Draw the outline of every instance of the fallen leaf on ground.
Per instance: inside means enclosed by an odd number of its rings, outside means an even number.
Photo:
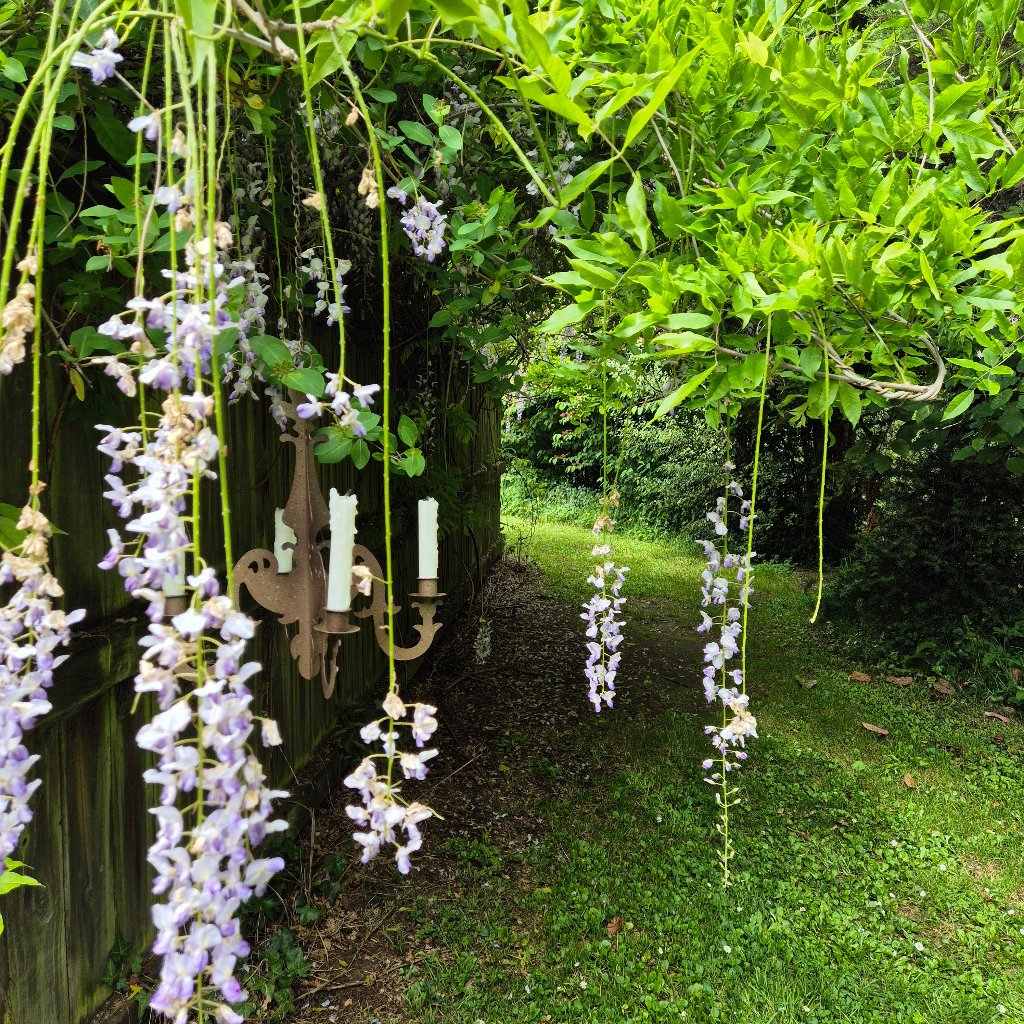
[[[916,784],[914,780],[910,774],[906,773],[904,776],[904,784],[907,788],[911,789],[916,788]]]
[[[872,676],[866,673],[859,671],[855,671],[850,673],[849,674],[849,679],[858,682],[868,682],[872,681]]]
[[[1008,725],[1010,720],[1008,717],[993,711],[985,711],[985,717],[991,718]]]
[[[882,738],[885,738],[889,736],[889,731],[886,729],[870,723],[862,722],[861,724],[864,729]]]
[[[622,917],[617,915],[610,920],[606,926],[609,936],[614,936],[621,932],[624,926],[624,921]]]
[[[1011,675],[1015,681],[1019,682],[1024,674],[1020,668],[1015,667],[1011,669]]]
[[[946,680],[942,679],[938,679],[932,683],[932,690],[939,694],[947,696],[955,696],[957,692],[956,688]]]
[[[913,685],[915,681],[912,676],[886,676],[885,679],[892,684],[901,687],[907,687]]]

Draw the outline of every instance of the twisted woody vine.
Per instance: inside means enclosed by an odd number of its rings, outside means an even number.
[[[30,731],[52,710],[47,694],[91,610],[66,608],[50,551],[62,541],[48,504],[44,389],[55,371],[98,424],[96,447],[108,462],[104,495],[119,522],[99,569],[116,572],[147,618],[135,675],[137,744],[153,758],[145,774],[156,831],[149,853],[160,980],[149,1006],[171,1020],[241,1021],[242,905],[265,892],[284,862],[260,851],[283,828],[286,793],[272,786],[260,758],[283,738],[248,686],[262,666],[247,653],[257,625],[235,600],[227,427],[243,399],[263,403],[284,432],[301,420],[328,472],[343,464],[380,479],[383,580],[352,562],[352,533],[330,523],[330,591],[343,597],[384,587],[388,667],[380,715],[360,729],[367,755],[347,773],[354,853],[364,863],[384,853],[401,873],[412,872],[435,811],[414,794],[438,753],[444,714],[399,692],[395,642],[392,482],[402,478],[425,494],[447,485],[440,432],[472,420],[450,382],[464,378],[511,408],[523,390],[525,361],[539,358],[604,413],[604,503],[594,526],[592,592],[581,613],[581,697],[599,714],[613,710],[623,657],[629,571],[612,550],[619,497],[608,453],[608,406],[630,402],[636,378],[653,359],[672,381],[656,416],[689,409],[725,434],[744,406],[768,415],[823,422],[823,474],[834,416],[855,427],[867,407],[943,401],[947,421],[999,391],[1009,356],[1019,351],[1021,228],[992,199],[1024,180],[1024,156],[1010,136],[1008,85],[983,102],[950,62],[903,70],[916,106],[872,70],[899,46],[880,37],[861,58],[849,46],[851,22],[808,40],[789,16],[673,2],[673,29],[658,5],[577,2],[534,9],[519,1],[390,0],[352,5],[234,0],[58,0],[38,12],[0,1],[0,191],[4,242],[0,284],[0,389],[24,383],[31,395],[31,452],[16,506],[0,505],[0,849],[6,866],[0,891],[44,883],[16,858],[40,785]],[[698,628],[704,643],[703,690],[716,715],[703,768],[718,805],[723,882],[734,869],[735,777],[757,732],[744,655],[754,591],[757,456],[748,498],[731,461],[709,521]],[[393,374],[395,305],[412,297],[430,312],[419,350],[427,393],[447,380],[443,411],[398,391]],[[372,323],[381,378],[355,379],[351,325]],[[952,43],[914,32],[904,37],[934,56]],[[210,490],[223,520],[215,531],[199,512]],[[490,624],[481,618],[475,657],[490,656]],[[839,51],[853,86],[833,88]],[[275,552],[286,551],[289,531],[279,516]]]

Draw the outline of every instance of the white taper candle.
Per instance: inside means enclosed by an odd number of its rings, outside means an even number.
[[[435,498],[428,498],[418,501],[419,579],[438,579],[439,554],[438,549],[438,504]]]
[[[351,610],[353,552],[356,530],[357,497],[353,495],[343,496],[333,487],[330,492],[330,517],[331,539],[326,610],[341,612]]]
[[[274,554],[278,565],[278,574],[284,574],[289,573],[293,566],[294,548],[283,546],[288,544],[294,545],[297,540],[296,532],[283,521],[284,509],[278,508],[275,512]]]
[[[186,552],[182,550],[177,553],[177,569],[175,575],[165,575],[162,588],[165,597],[179,597],[185,595],[186,563]]]

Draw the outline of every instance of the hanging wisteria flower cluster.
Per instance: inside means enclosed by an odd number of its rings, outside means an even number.
[[[727,885],[732,849],[728,834],[728,810],[737,802],[727,777],[747,759],[746,740],[757,737],[757,720],[749,711],[749,698],[745,691],[744,665],[742,655],[744,612],[749,604],[753,580],[752,561],[756,554],[752,551],[735,554],[728,551],[731,521],[734,517],[740,540],[747,539],[751,517],[751,501],[744,499],[742,486],[732,477],[735,467],[731,461],[724,464],[726,492],[717,499],[716,508],[706,514],[722,544],[721,549],[714,541],[701,541],[706,563],[702,576],[702,609],[712,608],[714,612],[702,611],[697,631],[710,637],[704,648],[704,689],[707,702],[720,704],[723,724],[704,727],[718,755],[703,762],[707,783],[717,787],[716,800],[722,810],[722,820],[718,826],[724,837],[724,848],[720,853]]]
[[[165,898],[154,907],[155,952],[163,957],[160,983],[149,1005],[181,1024],[200,1006],[223,1024],[235,1024],[243,1019],[230,1007],[245,997],[235,972],[238,959],[249,953],[238,924],[238,908],[253,895],[261,895],[283,863],[279,858],[254,858],[252,850],[286,823],[272,819],[272,801],[286,794],[269,789],[261,764],[248,747],[256,724],[247,682],[261,667],[244,658],[246,641],[254,635],[255,623],[221,593],[213,568],[200,568],[186,576],[194,479],[210,478],[221,441],[208,423],[216,405],[202,383],[213,370],[213,342],[219,331],[240,327],[227,310],[229,293],[237,284],[204,239],[186,248],[187,269],[170,277],[171,293],[156,299],[135,296],[125,314],[104,324],[104,333],[131,340],[139,365],[134,371],[123,358],[106,361],[124,391],[125,373],[164,394],[159,420],[148,433],[105,426],[99,449],[112,459],[106,495],[126,522],[123,535],[110,530],[111,548],[100,567],[118,569],[131,596],[147,601],[150,621],[135,686],[139,694],[154,693],[160,711],[138,734],[138,744],[158,757],[157,767],[145,772],[146,781],[161,787],[155,814],[159,830],[147,857],[155,870],[154,893]],[[261,734],[265,746],[281,743],[276,723],[264,719]],[[167,593],[176,595],[183,610],[167,618]],[[157,345],[143,332],[142,317],[149,328],[166,333]],[[202,299],[196,292],[206,282],[215,281],[215,294]],[[218,225],[218,238],[225,248],[231,242],[227,225]],[[126,483],[122,474],[129,465],[138,477]]]
[[[350,431],[355,436],[365,436],[367,432],[359,417],[360,411],[366,411],[373,402],[373,397],[380,389],[380,384],[356,385],[351,394],[344,390],[338,374],[329,372],[324,375],[327,381],[325,389],[326,401],[317,399],[314,395],[307,395],[305,403],[299,403],[296,407],[296,414],[302,419],[316,419],[328,410],[337,419],[338,425]]]
[[[311,249],[306,249],[299,257],[306,262],[299,264],[298,269],[315,286],[317,295],[313,312],[315,317],[327,312],[326,324],[330,327],[340,320],[342,314],[352,312],[344,298],[347,287],[344,278],[352,268],[351,260],[338,260],[335,266],[334,282],[337,286],[336,290],[330,279],[329,272],[324,260]]]
[[[604,535],[612,530],[613,524],[607,514],[602,513],[595,522],[593,529],[597,541],[591,551],[599,560],[587,582],[596,589],[594,593],[584,605],[581,617],[587,624],[586,632],[588,656],[584,670],[589,683],[589,698],[596,712],[613,705],[616,678],[621,658],[619,647],[623,638],[622,606],[626,599],[620,596],[628,566],[616,566],[611,558],[612,548]]]
[[[359,733],[366,744],[380,741],[383,752],[368,755],[344,781],[346,786],[359,791],[363,804],[346,806],[346,811],[351,820],[367,830],[354,833],[353,839],[363,848],[361,859],[364,864],[378,855],[383,847],[394,846],[398,872],[405,874],[411,870],[411,854],[420,849],[422,842],[419,824],[436,814],[431,808],[419,802],[406,803],[401,796],[401,785],[394,782],[393,770],[397,761],[406,780],[424,780],[428,771],[428,761],[437,755],[437,749],[422,749],[437,729],[436,707],[422,703],[406,704],[396,692],[390,691],[382,704],[385,716],[366,725]],[[399,750],[398,727],[409,727],[417,750]],[[401,722],[410,709],[412,713],[411,721]],[[403,841],[398,830],[405,832]]]
[[[415,254],[426,258],[428,262],[433,262],[446,246],[445,233],[447,226],[446,216],[440,211],[441,203],[433,203],[421,195],[417,195],[413,205],[404,211],[401,217],[401,224],[412,245]],[[397,200],[404,209],[408,202],[408,194],[398,186],[388,189],[387,195]]]
[[[28,781],[27,774],[39,758],[30,754],[23,744],[23,735],[52,709],[45,695],[53,680],[53,672],[68,656],[55,653],[70,642],[71,626],[86,616],[83,609],[66,614],[52,605],[64,592],[48,568],[48,551],[51,528],[45,516],[30,505],[24,508],[16,526],[27,533],[17,551],[5,551],[0,562],[0,586],[12,585],[16,588],[0,612],[0,861],[11,856],[33,814],[27,803],[42,781]]]

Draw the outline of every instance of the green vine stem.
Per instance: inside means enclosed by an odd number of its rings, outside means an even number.
[[[327,209],[327,200],[321,163],[314,125],[314,110],[300,0],[292,0],[298,36],[297,50],[305,104],[305,121],[317,198],[316,205],[319,215],[334,295],[339,311],[337,321],[339,336],[339,379],[345,380],[345,335],[344,318],[341,314],[342,298],[336,268],[337,264],[334,248],[332,230]],[[376,142],[372,122],[364,110],[369,135],[374,146]],[[379,194],[383,213],[384,190],[381,186]],[[342,44],[335,34],[335,42],[342,53]],[[385,295],[387,295],[387,286],[385,277]]]
[[[388,628],[388,670],[389,692],[397,692],[397,679],[395,657],[394,587],[391,500],[390,359],[391,324],[390,259],[387,208],[383,165],[376,134],[373,130],[369,110],[358,81],[347,58],[342,56],[342,67],[351,85],[356,103],[369,128],[369,142],[378,192],[378,207],[381,233],[380,248],[382,279],[382,322],[383,356],[382,381],[383,509],[385,533],[385,598]],[[393,750],[388,757],[388,778],[392,776],[395,754]]]

